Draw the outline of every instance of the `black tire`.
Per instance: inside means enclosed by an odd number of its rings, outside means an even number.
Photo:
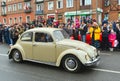
[[[65,70],[71,72],[78,72],[82,71],[83,67],[82,63],[80,61],[76,56],[72,55],[68,55],[64,57],[62,61],[62,65]]]
[[[14,50],[12,53],[12,58],[15,62],[19,63],[22,62],[22,56],[19,50]]]

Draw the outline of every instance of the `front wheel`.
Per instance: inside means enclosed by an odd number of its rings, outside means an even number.
[[[12,56],[13,60],[16,62],[22,62],[22,56],[19,50],[15,50],[11,53],[13,53]]]
[[[63,68],[66,68],[64,69],[70,72],[76,72],[81,71],[83,66],[79,59],[75,56],[71,55],[68,55],[64,57],[62,61]]]

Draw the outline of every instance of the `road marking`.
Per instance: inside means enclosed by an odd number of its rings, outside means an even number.
[[[120,74],[120,71],[117,71],[105,69],[93,68],[91,69],[93,70],[103,72],[112,73],[116,74]],[[8,57],[8,55],[6,54],[0,54],[0,56]],[[110,55],[110,54],[109,53],[109,55]]]
[[[92,70],[104,72],[117,74],[120,74],[120,71],[117,71],[104,69],[93,68]]]
[[[0,56],[8,57],[7,56],[9,55],[5,54],[0,54]]]

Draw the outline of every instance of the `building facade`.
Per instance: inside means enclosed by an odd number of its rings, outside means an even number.
[[[100,2],[102,5],[102,1],[100,0],[44,0],[44,6],[45,4],[44,8],[45,12],[45,17],[47,18],[51,17],[55,18],[55,19],[60,21],[61,22],[67,22],[67,19],[72,19],[74,22],[76,18],[80,19],[84,17],[85,18],[89,17],[90,18],[98,19],[98,22],[100,22],[102,18],[102,11],[103,13],[102,6],[101,7]],[[98,3],[97,5],[95,4]]]
[[[111,21],[114,20],[120,19],[120,14],[119,10],[120,0],[0,0],[1,5],[0,6],[0,22],[6,24],[11,24],[9,25],[16,23],[29,23],[36,19],[42,18],[46,19],[51,18],[60,22],[67,22],[68,19],[75,21],[76,17],[78,19],[87,18],[91,18],[96,19],[98,23],[102,23],[100,22],[104,19],[107,19]]]
[[[103,16],[106,20],[107,19],[112,22],[113,21],[120,20],[120,0],[103,0],[103,5],[104,3],[103,8]]]
[[[35,6],[32,4],[34,4],[33,0],[1,0],[1,11],[0,22],[5,24],[9,24],[12,25],[10,24],[21,23],[26,23],[27,21],[27,23],[32,21],[35,17]]]

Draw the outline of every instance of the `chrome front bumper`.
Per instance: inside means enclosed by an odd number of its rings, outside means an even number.
[[[87,66],[95,66],[93,65],[97,66],[100,62],[100,56],[98,56],[98,57],[91,61],[86,62],[84,65]]]

